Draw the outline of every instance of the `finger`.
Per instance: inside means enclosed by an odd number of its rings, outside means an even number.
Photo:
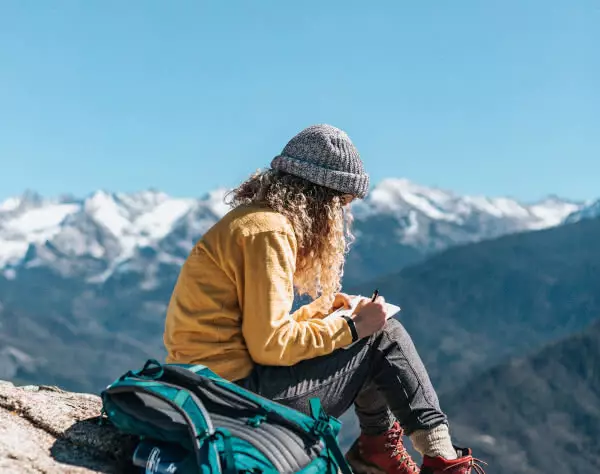
[[[384,303],[385,305],[385,298],[382,296],[378,296],[375,301],[376,302],[383,305]]]
[[[351,306],[351,301],[350,296],[344,293],[339,293],[339,295],[341,302],[346,309],[349,309]]]
[[[350,302],[350,298],[346,295],[341,293],[337,293],[339,294],[336,294],[332,305],[334,309],[338,309],[342,308],[349,309],[351,306]]]
[[[355,310],[354,311],[355,314],[359,312],[361,312],[359,311],[371,301],[365,298],[362,298],[356,306]]]

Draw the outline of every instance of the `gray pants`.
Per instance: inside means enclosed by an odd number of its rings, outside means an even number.
[[[408,436],[416,430],[432,428],[447,421],[445,414],[441,411],[438,399],[425,368],[408,333],[397,320],[390,319],[382,330],[346,349],[339,349],[328,355],[303,361],[293,366],[256,366],[248,377],[237,382],[241,386],[261,395],[305,413],[309,412],[309,398],[318,397],[327,413],[339,418],[353,403],[364,434],[378,434],[387,430],[397,419]]]

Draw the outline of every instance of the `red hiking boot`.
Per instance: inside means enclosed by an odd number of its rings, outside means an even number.
[[[456,448],[459,458],[454,460],[449,460],[439,457],[434,457],[424,456],[420,474],[470,474],[474,473],[479,474],[485,474],[483,467],[478,463],[482,462],[472,457],[470,449]]]
[[[362,434],[354,443],[346,455],[347,460],[354,473],[359,474],[419,474],[419,468],[405,448],[402,441],[403,431],[398,422],[395,422],[391,429],[380,435],[366,435]]]

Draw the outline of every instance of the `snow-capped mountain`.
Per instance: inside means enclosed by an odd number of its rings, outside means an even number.
[[[161,192],[148,191],[132,194],[97,192],[86,198],[79,200],[71,198],[45,199],[34,193],[28,192],[19,197],[9,198],[0,204],[0,268],[8,269],[10,275],[16,268],[51,265],[62,274],[76,270],[85,271],[86,276],[101,279],[121,263],[130,260],[141,249],[155,246],[175,233],[182,226],[195,235],[201,235],[217,218],[225,213],[227,208],[223,202],[224,190],[216,190],[200,199],[187,199],[173,198]]]
[[[564,223],[574,223],[584,219],[590,219],[600,217],[600,200],[597,200],[586,205],[571,214],[565,219]]]
[[[566,216],[581,209],[582,203],[551,197],[532,204],[525,204],[506,197],[462,196],[446,190],[421,186],[404,179],[386,179],[373,189],[365,200],[356,204],[353,211],[357,219],[364,220],[377,215],[393,217],[398,223],[396,234],[403,244],[412,245],[425,250],[438,250],[454,244],[480,240],[520,231],[543,229],[561,224]]]
[[[146,275],[144,285],[153,288],[153,276],[161,265],[181,265],[194,241],[229,209],[223,201],[225,189],[218,189],[201,198],[174,198],[157,191],[146,191],[132,194],[97,192],[84,199],[68,197],[45,199],[31,191],[0,203],[0,266],[6,278],[14,278],[20,269],[45,266],[62,275],[83,277],[90,283],[104,282],[118,272],[140,272]],[[557,226],[568,216],[583,210],[582,204],[553,197],[533,204],[524,204],[508,198],[492,198],[476,196],[461,196],[441,189],[424,187],[403,179],[386,179],[374,187],[366,199],[353,205],[358,250],[368,242],[378,242],[377,247],[407,246],[421,254],[442,249],[452,245],[490,238],[509,233]]]

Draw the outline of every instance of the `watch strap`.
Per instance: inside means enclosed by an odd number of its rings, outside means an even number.
[[[355,324],[353,319],[350,317],[346,315],[342,315],[342,316],[346,321],[350,329],[352,337],[352,342],[356,342],[359,339]]]

